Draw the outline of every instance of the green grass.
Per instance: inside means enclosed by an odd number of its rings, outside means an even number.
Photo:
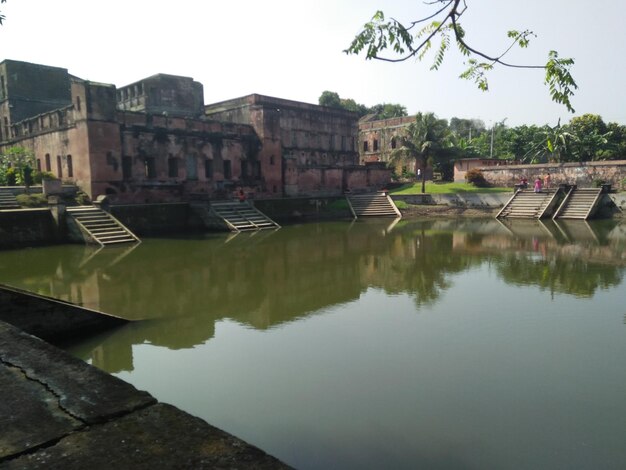
[[[446,183],[435,183],[426,181],[425,192],[431,194],[451,194],[468,192],[473,193],[488,193],[511,192],[513,188],[499,187],[479,188],[467,183],[458,183],[454,182]],[[409,183],[397,189],[390,190],[390,193],[396,195],[403,195],[420,194],[422,184],[420,181],[415,183]]]

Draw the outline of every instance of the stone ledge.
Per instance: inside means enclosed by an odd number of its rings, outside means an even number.
[[[255,447],[170,405],[158,403],[151,395],[74,357],[55,347],[8,324],[0,322],[0,469],[40,469],[131,468],[135,469],[174,468],[235,468],[280,469],[289,467]]]

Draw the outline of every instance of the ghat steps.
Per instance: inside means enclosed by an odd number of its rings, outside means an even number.
[[[99,244],[103,246],[125,243],[137,243],[141,241],[129,230],[115,218],[107,212],[94,206],[78,206],[67,208],[67,214],[71,219],[75,221],[82,231],[86,233],[89,237]]]
[[[554,190],[547,189],[540,192],[535,192],[532,190],[518,190],[497,215],[496,218],[534,218],[538,219],[552,215],[551,211],[558,200],[560,189]]]
[[[281,226],[275,222],[248,202],[228,201],[226,202],[212,202],[209,211],[210,215],[222,221],[232,231],[236,232],[252,230],[275,229]]]
[[[597,207],[603,192],[602,188],[581,188],[571,187],[563,201],[553,216],[554,219],[578,219],[585,220],[589,218]]]
[[[358,194],[346,196],[350,209],[355,218],[367,216],[380,217],[402,217],[402,215],[393,201],[389,196],[384,193],[370,193],[366,194]]]
[[[16,209],[21,208],[17,201],[12,189],[8,187],[0,187],[0,210],[11,209]]]

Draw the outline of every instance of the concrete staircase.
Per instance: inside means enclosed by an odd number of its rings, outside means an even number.
[[[602,188],[580,188],[572,187],[555,213],[553,219],[579,219],[586,220],[592,215],[594,210],[597,206],[603,192]]]
[[[236,232],[252,230],[275,229],[280,228],[280,225],[258,210],[248,202],[228,202],[212,202],[210,206],[210,216],[220,220],[232,231]]]
[[[545,217],[550,216],[552,210],[558,201],[560,190],[544,190],[538,193],[531,190],[518,190],[497,215],[496,218],[534,218],[539,219]]]
[[[138,243],[141,241],[136,236],[109,213],[94,206],[67,207],[67,214],[78,226],[85,235],[90,239],[103,246],[115,245],[125,243]]]
[[[0,187],[0,210],[11,209],[16,209],[21,208],[17,201],[14,194],[12,189],[9,187]]]
[[[390,197],[384,193],[380,192],[378,193],[358,194],[346,196],[349,206],[354,217],[355,218],[366,216],[379,217],[402,217],[402,215]]]

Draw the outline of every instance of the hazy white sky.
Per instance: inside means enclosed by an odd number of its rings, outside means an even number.
[[[419,0],[220,0],[114,0],[98,1],[76,0],[10,0],[0,6],[7,19],[0,29],[1,59],[14,59],[62,67],[80,78],[122,86],[159,72],[187,76],[203,83],[206,103],[257,93],[316,104],[322,91],[330,90],[369,106],[383,102],[402,103],[410,113],[432,111],[442,118],[458,117],[483,119],[487,124],[507,118],[507,125],[556,123],[560,117],[566,123],[572,116],[564,107],[551,103],[541,70],[499,70],[490,76],[490,92],[479,92],[473,83],[457,79],[463,69],[462,60],[451,54],[439,72],[429,72],[429,63],[406,62],[398,65],[364,60],[362,56],[347,56],[342,51],[378,8],[401,20],[420,18],[432,10]],[[538,36],[528,48],[511,58],[523,63],[544,64],[549,50],[556,49],[562,57],[575,57],[573,73],[580,87],[572,102],[577,114],[599,113],[606,122],[616,121],[626,125],[626,94],[622,85],[626,72],[626,31],[622,25],[626,4],[612,0],[467,0],[470,7],[463,21],[470,42],[494,55],[504,47],[507,29],[532,29]]]

